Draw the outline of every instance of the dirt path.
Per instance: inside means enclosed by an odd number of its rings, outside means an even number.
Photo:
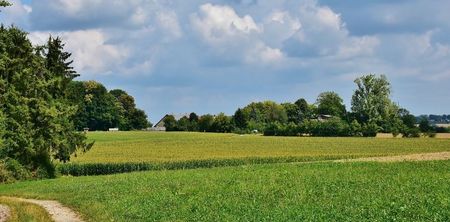
[[[437,152],[435,153],[427,153],[415,154],[401,155],[395,156],[377,157],[373,157],[361,158],[353,159],[337,160],[334,162],[368,162],[372,161],[377,162],[391,162],[412,161],[422,161],[443,160],[449,160],[450,158],[450,152]]]
[[[9,207],[8,207],[4,205],[0,205],[0,222],[5,222],[10,216],[10,211]]]
[[[28,199],[12,197],[7,197],[12,200],[25,202],[35,204],[40,206],[44,208],[50,215],[55,222],[83,222],[83,221],[79,215],[69,208],[64,206],[58,202],[56,201],[44,200]],[[1,219],[0,222],[2,222]]]

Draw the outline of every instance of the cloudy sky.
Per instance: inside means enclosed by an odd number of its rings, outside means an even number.
[[[146,111],[153,123],[166,113],[181,113],[193,111],[201,114],[224,112],[229,114],[252,101],[273,100],[278,102],[293,101],[304,96],[309,102],[314,102],[319,93],[325,91],[336,91],[342,96],[348,106],[354,87],[353,79],[366,73],[385,74],[393,84],[393,100],[416,114],[437,114],[450,113],[450,4],[448,0],[376,0],[355,1],[316,0],[145,0],[13,0],[14,6],[3,10],[0,14],[0,21],[5,24],[16,24],[28,32],[33,43],[40,44],[51,34],[60,36],[66,41],[66,49],[73,53],[74,65],[81,75],[80,80],[98,80],[110,89],[122,88],[134,96],[138,105]]]

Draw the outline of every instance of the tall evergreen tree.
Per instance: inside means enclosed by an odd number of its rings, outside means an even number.
[[[45,52],[43,53],[45,58],[45,65],[46,69],[50,71],[50,73],[54,73],[54,75],[50,77],[52,80],[52,88],[50,89],[55,96],[61,96],[67,86],[73,79],[79,76],[79,75],[74,69],[71,65],[74,61],[70,59],[71,53],[64,51],[64,45],[59,37],[54,38],[50,36],[45,47]]]
[[[65,98],[56,95],[63,95],[64,88],[57,88],[50,90],[61,74],[55,70],[46,68],[46,59],[38,54],[27,37],[26,33],[14,27],[6,29],[0,26],[0,56],[0,92],[0,109],[4,115],[5,130],[2,138],[4,143],[0,148],[0,158],[10,158],[16,160],[25,167],[33,171],[40,168],[47,172],[49,176],[54,175],[54,167],[53,160],[59,160],[65,162],[70,160],[71,155],[79,149],[86,150],[93,146],[85,143],[85,135],[75,131],[71,117],[76,112],[76,107],[72,106],[66,102]]]

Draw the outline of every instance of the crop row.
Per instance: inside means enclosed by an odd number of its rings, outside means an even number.
[[[63,175],[79,176],[98,175],[102,175],[131,172],[140,171],[163,170],[174,170],[187,169],[206,168],[221,167],[236,166],[258,164],[285,163],[298,162],[305,162],[327,160],[332,160],[344,158],[343,156],[316,156],[312,157],[308,156],[302,157],[254,157],[235,159],[214,159],[194,160],[154,163],[149,162],[133,163],[130,162],[126,163],[70,163],[58,165],[59,172]],[[346,156],[347,159],[350,156]]]

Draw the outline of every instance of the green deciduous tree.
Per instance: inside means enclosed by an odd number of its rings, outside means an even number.
[[[316,102],[317,106],[317,113],[323,115],[330,115],[341,118],[344,118],[346,113],[345,104],[344,106],[343,100],[337,93],[333,92],[322,92],[318,97]]]
[[[211,131],[216,132],[224,132],[222,133],[231,132],[233,129],[232,121],[231,117],[227,116],[224,113],[220,113],[214,117],[214,119],[213,123],[211,127],[212,128]]]
[[[382,75],[378,77],[374,75],[370,74],[370,75],[363,76],[355,80],[357,87],[352,98],[352,111],[355,115],[359,122],[367,124],[376,124],[379,126],[381,126],[385,120],[389,119],[390,112],[392,107],[392,103],[389,97],[391,92],[390,85],[386,77]]]
[[[277,121],[281,123],[286,123],[288,118],[286,112],[283,107],[283,106],[272,101],[266,101],[262,102],[252,103],[243,108],[243,112],[247,119],[246,121],[253,121],[257,123],[268,123]]]
[[[419,128],[421,132],[426,133],[431,131],[432,129],[432,128],[429,122],[428,118],[421,118],[419,122]]]
[[[214,121],[214,117],[212,115],[208,114],[207,114],[200,117],[198,123],[199,131],[202,132],[211,132],[212,130],[212,126]]]
[[[163,123],[164,121],[164,126],[166,129],[166,131],[176,131],[177,129],[177,121],[173,115],[166,115],[164,118]]]
[[[136,107],[135,101],[133,97],[123,90],[119,89],[114,89],[109,92],[116,100],[120,113],[119,130],[137,130],[146,128],[150,125],[148,121],[147,116],[144,111],[137,108]]]

